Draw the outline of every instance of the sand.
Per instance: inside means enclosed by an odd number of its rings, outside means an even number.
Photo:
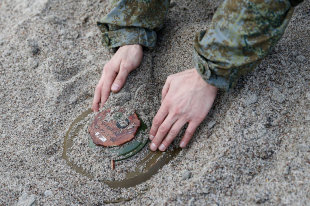
[[[0,205],[29,205],[33,202],[38,205],[101,205],[112,200],[129,197],[130,201],[117,203],[123,205],[249,205],[257,204],[274,205],[308,205],[310,200],[310,67],[310,2],[306,1],[297,8],[284,36],[272,52],[253,73],[242,79],[232,93],[220,93],[211,112],[199,128],[189,147],[183,150],[154,176],[143,184],[127,189],[112,189],[97,179],[91,179],[78,173],[67,165],[62,157],[64,137],[71,123],[83,112],[90,108],[94,90],[104,65],[113,55],[101,45],[100,33],[96,26],[96,22],[105,12],[107,1],[70,0],[66,1],[34,0],[2,0],[0,4],[0,106],[1,113],[0,148]],[[149,71],[153,100],[149,100],[150,104],[143,105],[143,101],[139,102],[142,106],[146,118],[152,119],[159,106],[160,92],[167,76],[192,67],[192,42],[195,32],[208,28],[214,11],[220,2],[191,0],[173,1],[164,28],[159,33],[158,47],[151,51],[146,51],[143,63],[137,71],[134,88],[127,91],[133,99],[138,85],[145,83],[145,79],[137,78],[139,72]],[[92,167],[94,173],[99,171]],[[82,135],[80,141],[86,136]]]

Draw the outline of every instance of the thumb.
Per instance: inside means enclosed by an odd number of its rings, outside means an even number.
[[[128,71],[121,63],[119,72],[113,83],[111,88],[112,92],[118,92],[124,85],[126,81],[127,75],[128,77]]]

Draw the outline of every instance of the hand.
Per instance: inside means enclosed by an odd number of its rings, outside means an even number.
[[[182,148],[186,147],[186,146],[192,137],[196,129],[205,118],[212,106],[217,93],[217,88],[205,82],[195,69],[192,69],[169,76],[162,90],[162,103],[160,108],[154,118],[150,132],[150,138],[152,141],[149,148],[153,151],[157,151],[158,146],[160,151],[165,151],[178,134],[184,125],[188,122],[188,126],[185,132],[185,134],[181,141],[180,146]]]
[[[110,94],[110,91],[114,92],[118,92],[123,86],[129,73],[140,65],[143,57],[143,49],[141,45],[127,45],[120,47],[108,63],[104,66],[101,78],[99,82],[96,87],[92,106],[92,110],[97,112],[101,102],[101,108],[107,100]]]

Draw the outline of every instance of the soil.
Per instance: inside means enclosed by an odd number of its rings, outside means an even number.
[[[189,146],[181,151],[154,175],[143,183],[129,188],[112,188],[102,180],[105,175],[112,180],[122,180],[122,170],[130,170],[129,166],[141,157],[137,156],[125,161],[123,166],[116,162],[115,171],[119,176],[112,176],[110,159],[101,158],[104,152],[98,149],[91,150],[89,145],[88,127],[95,115],[91,113],[75,126],[80,126],[79,134],[72,142],[72,148],[68,153],[68,158],[93,174],[94,179],[84,175],[71,168],[63,157],[63,149],[66,133],[74,120],[91,106],[95,86],[99,80],[103,67],[113,54],[101,45],[100,33],[95,22],[105,14],[108,2],[104,0],[52,0],[2,0],[0,4],[0,129],[0,205],[12,205],[35,201],[39,205],[100,205],[113,202],[122,205],[251,205],[259,204],[272,205],[308,205],[310,200],[310,26],[310,1],[305,1],[296,8],[292,19],[284,35],[268,57],[250,74],[239,81],[237,88],[232,92],[219,94],[212,110],[196,132]],[[196,32],[208,28],[215,10],[221,1],[181,0],[173,1],[163,28],[158,34],[158,41],[155,50],[145,50],[142,65],[130,75],[125,87],[120,94],[112,94],[104,110],[112,106],[115,111],[125,105],[129,112],[135,111],[148,128],[160,105],[161,91],[167,76],[193,67],[192,61],[193,41]],[[139,154],[146,155],[149,151],[146,146]],[[148,130],[141,136],[141,140],[147,138]],[[181,133],[174,144],[175,148],[180,141]],[[109,164],[109,171],[105,170],[104,164]]]

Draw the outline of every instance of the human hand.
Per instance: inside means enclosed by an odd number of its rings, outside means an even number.
[[[123,86],[129,73],[140,65],[143,57],[143,49],[141,45],[135,44],[137,45],[127,45],[120,47],[108,63],[104,66],[101,78],[99,82],[96,87],[92,107],[92,111],[97,112],[99,108],[101,102],[101,108],[107,100],[110,94],[110,91],[114,92],[118,92]]]
[[[167,79],[162,91],[162,103],[160,108],[154,118],[150,132],[150,138],[152,141],[149,148],[153,151],[157,151],[157,147],[161,151],[165,151],[178,134],[184,125],[188,122],[188,126],[179,146],[184,149],[192,137],[196,129],[205,118],[212,106],[217,93],[217,88],[205,82],[195,69],[191,69],[176,74],[170,75]]]

